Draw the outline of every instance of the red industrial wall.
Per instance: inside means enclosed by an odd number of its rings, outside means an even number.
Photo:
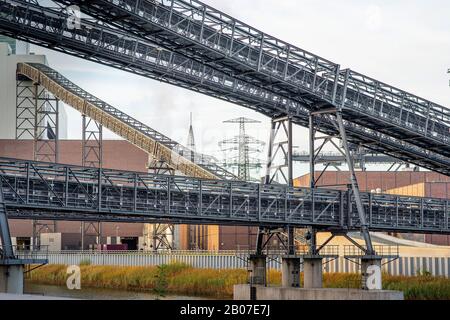
[[[369,192],[378,188],[384,191],[424,182],[450,182],[450,177],[445,176],[434,172],[375,172],[356,172],[357,179],[359,184],[360,190]],[[318,186],[335,186],[337,187],[329,187],[336,189],[344,189],[346,186],[340,186],[338,187],[335,185],[349,185],[349,172],[335,172],[329,171],[324,173],[317,183]],[[308,174],[298,178],[294,182],[295,186],[300,187],[309,187],[310,183],[310,175]],[[316,172],[316,179],[320,176],[321,172]]]

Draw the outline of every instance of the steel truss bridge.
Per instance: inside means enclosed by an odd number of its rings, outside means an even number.
[[[341,113],[349,142],[443,174],[449,174],[450,136],[449,112],[446,108],[351,70],[341,70],[339,65],[266,34],[198,1],[168,0],[141,0],[55,1],[55,5],[35,0],[0,0],[0,33],[59,51],[216,97],[255,110],[272,118],[289,115],[294,123],[308,127],[310,111],[337,110]],[[67,23],[75,18],[59,3],[64,5],[75,4],[92,18],[82,18],[76,28]],[[340,135],[334,118],[323,114],[320,124],[320,131],[335,136]]]
[[[166,163],[172,168],[188,176],[208,178],[237,179],[232,174],[215,164],[212,158],[207,156],[198,154],[167,137],[87,92],[73,83],[53,69],[45,65],[36,63],[19,63],[17,69],[17,75],[28,81],[38,84],[55,97],[110,130],[151,155],[158,160]]]
[[[360,220],[351,191],[338,191],[323,189],[293,188],[282,185],[265,185],[236,181],[202,179],[189,177],[173,176],[90,168],[14,159],[0,158],[0,181],[8,218],[21,219],[133,222],[165,221],[176,224],[207,224],[301,228],[307,226],[313,226],[320,230],[356,231],[360,229]],[[367,219],[371,230],[389,232],[439,233],[449,234],[449,201],[436,199],[361,193]]]
[[[78,4],[84,12],[97,19],[80,19],[78,28],[73,28],[66,22],[74,19],[63,6],[53,6],[34,0],[0,0],[0,33],[46,47],[216,97],[256,110],[272,118],[284,115],[291,115],[293,122],[307,127],[310,111],[338,109],[342,112],[348,141],[437,172],[448,174],[450,170],[449,119],[448,109],[348,69],[343,70],[336,64],[263,33],[198,1],[164,0],[155,0],[56,1],[66,4]],[[323,117],[320,130],[328,134],[337,135],[336,122],[330,117]]]
[[[0,0],[0,33],[51,49],[215,97],[259,112],[273,119],[269,162],[271,162],[274,130],[286,120],[288,180],[292,182],[292,123],[310,128],[311,170],[313,174],[317,150],[314,145],[316,131],[326,134],[325,142],[339,137],[343,142],[343,153],[350,167],[352,190],[348,192],[316,189],[314,180],[310,189],[295,189],[289,186],[252,184],[244,182],[221,180],[232,177],[217,167],[213,168],[188,160],[185,155],[176,161],[169,154],[175,147],[171,140],[162,136],[157,137],[144,125],[88,94],[54,71],[38,65],[18,65],[19,73],[36,82],[46,85],[47,89],[60,99],[98,121],[118,124],[115,132],[147,151],[161,149],[160,158],[191,177],[170,177],[3,159],[1,175],[6,210],[10,217],[29,218],[126,221],[169,220],[176,223],[240,224],[271,228],[275,227],[292,228],[308,226],[323,230],[361,230],[365,236],[368,254],[373,252],[368,230],[432,233],[449,233],[447,200],[366,194],[359,192],[349,149],[348,143],[447,175],[450,175],[450,114],[449,109],[349,69],[342,70],[339,65],[264,33],[196,0]],[[80,20],[67,5],[77,5],[84,14]],[[195,177],[209,178],[218,180],[203,180]]]

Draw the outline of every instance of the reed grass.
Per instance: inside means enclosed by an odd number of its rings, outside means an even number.
[[[81,265],[81,278],[82,287],[103,288],[152,292],[159,296],[170,294],[181,294],[185,295],[227,299],[233,297],[233,285],[247,283],[248,276],[247,271],[242,269],[228,270],[206,269],[196,269],[188,265],[175,262],[167,265],[143,267],[125,267]],[[391,276],[383,273],[383,289],[403,291],[406,300],[450,300],[450,279],[424,275],[413,277]],[[28,276],[29,281],[36,284],[65,285],[67,277],[66,271],[67,267],[63,265],[47,265],[32,271]],[[360,274],[332,274],[326,273],[324,277],[324,288],[359,288],[361,284]],[[269,285],[277,286],[281,284],[281,273],[276,270],[269,270],[267,276]],[[300,279],[303,281],[303,274]]]

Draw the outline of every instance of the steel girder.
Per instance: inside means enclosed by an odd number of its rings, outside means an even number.
[[[237,78],[268,88],[280,95],[312,106],[318,103],[327,106],[342,108],[344,119],[439,153],[450,157],[450,116],[449,109],[351,70],[340,70],[340,66],[336,64],[262,32],[196,0],[55,0],[65,4],[76,4],[86,13],[173,51],[201,61]]]
[[[361,229],[353,195],[345,191],[288,187],[280,185],[262,185],[236,181],[214,180],[205,180],[187,177],[165,176],[113,170],[81,167],[12,159],[0,158],[0,178],[4,201],[9,218],[33,218],[59,220],[148,222],[228,225],[261,226],[275,228],[312,226],[319,230],[331,230],[348,231]],[[368,225],[372,231],[397,232],[432,233],[450,234],[448,210],[448,201],[437,199],[360,193]]]
[[[273,118],[286,114],[293,115],[293,121],[303,126],[308,126],[309,111],[308,104],[288,99],[271,91],[271,86],[266,87],[254,84],[229,75],[206,64],[177,53],[168,51],[147,41],[105,25],[101,22],[82,19],[80,29],[69,29],[66,23],[68,16],[64,10],[56,8],[50,9],[36,4],[30,0],[0,0],[0,33],[79,57],[195,91],[252,109]],[[400,140],[375,130],[344,120],[349,141],[374,151],[386,154],[428,169],[445,174],[450,174],[450,162],[448,158],[427,149],[418,147],[404,140]],[[327,134],[336,134],[335,124],[324,121],[320,130]]]

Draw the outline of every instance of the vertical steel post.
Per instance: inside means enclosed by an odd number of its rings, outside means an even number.
[[[100,212],[102,208],[102,168],[98,168],[97,172],[98,174],[98,189],[97,204],[97,208],[98,212]]]
[[[268,152],[265,181],[264,182],[266,185],[271,184],[271,170],[273,158],[273,144],[275,137],[276,126],[276,122],[272,118],[271,125],[271,130],[269,139]],[[258,229],[256,244],[256,255],[262,255],[263,248],[264,228],[260,227]],[[258,187],[258,219],[261,220],[261,194],[260,187]]]
[[[84,246],[85,230],[85,222],[83,222],[85,221],[81,222],[81,227],[80,225],[81,231],[81,250],[84,251]]]
[[[59,161],[59,99],[56,99],[55,97],[55,113],[56,111],[55,120],[55,163],[58,163]],[[55,223],[56,225],[56,220]]]
[[[86,140],[86,117],[83,113],[82,118],[82,165],[83,167],[86,166],[86,151],[87,151],[85,146]]]
[[[133,198],[133,212],[136,212],[137,210],[137,187],[138,175],[136,172],[134,175],[134,179]]]
[[[310,230],[311,235],[310,246],[310,255],[313,256],[317,255],[318,254],[317,249],[317,232],[315,228],[313,227],[311,227]]]
[[[65,175],[65,179],[64,196],[65,204],[66,208],[68,206],[69,194],[69,168],[67,166],[64,169]]]
[[[275,138],[276,124],[276,123],[273,119],[271,122],[271,129],[269,141],[268,150],[268,155],[267,159],[266,170],[265,183],[266,185],[271,183],[271,172],[273,157],[273,143]]]
[[[34,114],[34,136],[33,155],[33,160],[37,161],[37,146],[39,133],[38,132],[38,109],[39,111],[38,102],[38,84],[34,82],[33,87],[34,109],[35,109]]]
[[[315,141],[315,136],[314,115],[311,113],[309,117],[309,137],[310,159],[310,179],[311,205],[312,223],[315,219],[315,190],[316,186],[315,175],[315,162],[316,158]],[[315,229],[311,227],[310,230],[311,235],[310,248],[310,254],[315,256],[316,252],[316,233]]]
[[[103,126],[99,123],[92,119],[87,119],[87,116],[83,114],[82,117],[82,166],[87,167],[92,167],[101,168],[102,166],[103,141],[102,136]]]
[[[288,170],[288,184],[291,188],[292,187],[294,186],[293,169],[293,147],[292,118],[288,118],[287,123],[288,129],[287,127],[288,139],[288,147],[287,154],[288,160],[287,158]]]
[[[313,190],[315,187],[315,161],[316,157],[315,152],[315,135],[314,120],[314,116],[310,113],[309,120],[309,139],[310,159],[310,188]]]
[[[26,182],[27,180],[26,189],[26,204],[29,204],[30,200],[30,164],[28,161],[26,164]]]

